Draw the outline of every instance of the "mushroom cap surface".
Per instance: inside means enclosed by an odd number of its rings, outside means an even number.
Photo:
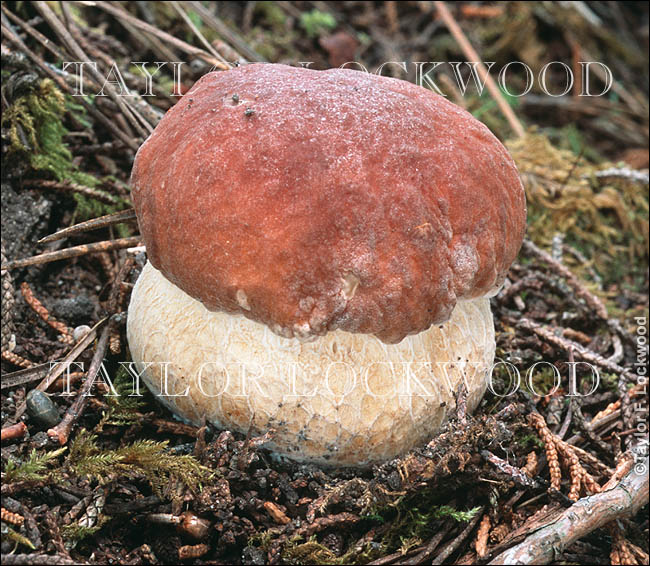
[[[322,335],[334,330],[373,335],[392,344],[448,319],[457,301],[488,295],[500,286],[523,241],[526,214],[524,192],[514,162],[498,139],[479,121],[443,97],[408,82],[350,70],[316,71],[273,64],[253,64],[203,76],[164,117],[138,152],[132,174],[133,200],[150,261],[166,278],[211,311],[242,314],[285,337]]]

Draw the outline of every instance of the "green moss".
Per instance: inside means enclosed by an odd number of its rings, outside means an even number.
[[[432,537],[441,525],[440,521],[449,518],[459,522],[467,522],[478,512],[479,508],[475,508],[465,511],[456,509],[447,505],[438,505],[434,503],[439,494],[429,490],[424,490],[415,497],[406,499],[400,499],[393,511],[390,507],[379,513],[390,515],[396,511],[397,515],[393,520],[390,527],[382,539],[383,553],[391,553],[397,551],[405,553],[412,548],[421,544]]]
[[[51,80],[43,79],[37,85],[18,97],[4,113],[2,119],[2,126],[7,128],[9,136],[9,155],[29,164],[32,169],[61,182],[67,182],[91,188],[114,204],[109,204],[80,193],[74,193],[77,217],[82,220],[114,212],[128,206],[128,202],[96,188],[101,184],[101,180],[90,174],[80,171],[74,163],[72,154],[64,141],[64,137],[68,132],[63,123],[66,112],[73,112],[78,120],[89,125],[82,107],[71,101],[63,94]]]
[[[27,460],[19,463],[10,457],[3,471],[4,473],[3,482],[8,483],[19,481],[37,481],[44,480],[49,473],[50,467],[55,464],[59,456],[67,450],[66,446],[52,451],[38,454],[35,449],[32,450]]]
[[[284,547],[282,553],[282,557],[283,563],[300,565],[298,564],[339,564],[337,556],[331,551],[324,546],[318,543],[314,535],[308,541],[301,543],[302,537],[294,537],[287,542]]]
[[[100,522],[102,523],[91,527],[83,525],[81,525],[77,522],[62,526],[61,529],[61,534],[63,539],[72,543],[75,544],[88,537],[93,535],[98,532],[106,521],[105,520]],[[104,519],[103,515],[101,518]]]
[[[318,37],[336,27],[336,20],[331,14],[324,12],[315,9],[309,12],[302,13],[300,17],[300,24],[310,38]]]
[[[535,448],[544,448],[544,443],[539,438],[536,434],[531,433],[527,433],[516,437],[515,441],[520,448],[525,451]]]
[[[16,544],[16,548],[18,544],[20,544],[32,550],[36,549],[31,541],[26,537],[8,526],[4,529],[4,524],[3,522],[2,541],[10,541]]]
[[[260,23],[278,32],[283,30],[286,24],[286,16],[284,11],[276,2],[268,1],[256,2],[254,13],[257,18],[259,18]]]
[[[531,395],[538,396],[545,396],[551,394],[558,385],[558,378],[556,373],[546,362],[535,367],[531,375],[522,375],[521,386],[524,391]]]
[[[619,377],[618,375],[606,372],[600,372],[600,387],[608,391],[616,391],[618,386]],[[631,383],[629,387],[632,387]]]
[[[517,164],[523,180],[528,204],[528,235],[538,245],[548,248],[554,236],[559,233],[564,236],[564,242],[578,251],[588,260],[586,264],[566,253],[564,260],[569,268],[576,271],[586,282],[590,281],[589,267],[594,268],[606,286],[628,278],[638,283],[646,279],[649,242],[648,233],[648,197],[647,186],[621,178],[596,179],[596,172],[613,164],[592,164],[585,155],[575,155],[573,146],[583,142],[566,140],[564,149],[557,148],[546,135],[534,131],[522,139],[512,141],[507,144]]]
[[[101,433],[105,425],[120,426],[129,426],[135,423],[140,418],[137,413],[141,412],[147,403],[148,390],[141,391],[141,396],[134,395],[132,378],[124,367],[121,365],[113,382],[113,387],[118,395],[106,395],[104,399],[107,405],[107,409],[103,413],[102,417],[95,429],[95,433]]]
[[[380,555],[378,545],[374,546],[368,543],[360,550],[353,548],[339,557],[322,544],[317,541],[317,537],[314,535],[304,542],[301,536],[292,537],[285,545],[281,554],[283,563],[300,565],[305,564],[339,565],[356,564],[365,564],[376,558]]]
[[[377,503],[364,506],[360,514],[359,532],[367,532],[369,526],[377,528],[379,540],[366,540],[363,545],[357,546],[357,537],[353,536],[343,542],[348,545],[345,553],[339,557],[323,544],[320,535],[311,536],[308,540],[298,536],[289,539],[282,547],[281,554],[283,563],[292,564],[365,564],[377,558],[397,551],[405,554],[409,549],[422,544],[436,533],[444,521],[451,519],[460,522],[467,522],[475,516],[479,508],[464,510],[440,503],[440,488],[425,487],[414,496],[399,496],[393,501],[378,508]],[[266,552],[272,548],[274,539],[281,535],[281,529],[272,529],[257,534],[249,539],[248,544],[260,548]]]
[[[99,447],[96,436],[82,429],[72,443],[66,465],[70,472],[78,476],[87,476],[101,483],[113,482],[117,477],[146,480],[157,495],[162,496],[173,483],[179,482],[194,491],[200,490],[203,484],[213,477],[212,471],[198,462],[193,456],[172,454],[167,450],[168,442],[157,442],[147,439],[140,440],[114,449],[105,450]]]
[[[7,110],[2,119],[3,126],[8,127],[10,143],[9,153],[28,153],[31,165],[34,169],[50,171],[55,178],[62,180],[66,177],[71,167],[72,155],[63,142],[63,137],[67,132],[61,120],[65,112],[65,97],[50,79],[44,79],[33,89],[18,98]]]

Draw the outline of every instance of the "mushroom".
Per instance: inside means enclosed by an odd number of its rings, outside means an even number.
[[[129,308],[127,332],[132,357],[147,386],[178,416],[195,424],[204,419],[218,427],[253,433],[271,432],[270,449],[298,461],[345,466],[366,466],[397,456],[432,437],[443,422],[461,382],[467,387],[469,411],[479,404],[496,351],[489,297],[499,289],[522,243],[526,215],[524,191],[512,158],[492,133],[469,113],[430,91],[404,81],[348,70],[317,71],[274,64],[253,64],[203,76],[165,116],[137,153],[132,174],[133,199],[149,260],[136,283]]]

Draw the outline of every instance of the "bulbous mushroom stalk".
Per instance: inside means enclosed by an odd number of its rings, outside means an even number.
[[[360,467],[399,455],[435,434],[453,403],[453,394],[462,379],[467,383],[470,410],[479,403],[494,356],[494,330],[487,298],[501,285],[522,243],[526,216],[524,190],[511,156],[483,124],[442,97],[407,82],[348,70],[315,71],[270,64],[254,64],[204,76],[164,117],[136,155],[131,181],[133,198],[149,261],[136,285],[129,310],[128,337],[132,355],[150,388],[179,416],[198,423],[203,416],[218,426],[255,434],[274,428],[273,449],[296,460]]]
[[[131,353],[147,385],[172,411],[197,425],[203,417],[220,428],[244,431],[251,427],[256,433],[274,429],[271,448],[298,461],[347,466],[363,466],[393,458],[422,443],[442,424],[459,385],[464,381],[468,391],[468,408],[473,411],[482,397],[495,350],[494,327],[488,298],[458,302],[448,322],[407,337],[397,344],[386,344],[374,336],[337,330],[307,341],[279,336],[264,325],[241,316],[210,311],[165,278],[148,262],[133,289],[127,329]],[[148,360],[158,361],[146,368]]]

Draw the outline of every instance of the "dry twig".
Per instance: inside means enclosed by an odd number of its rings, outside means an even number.
[[[90,65],[87,70],[93,78],[104,88],[111,99],[118,107],[122,113],[142,138],[146,138],[153,128],[139,113],[135,108],[124,100],[125,98],[118,93],[113,85],[105,81],[105,78],[101,74],[94,66]],[[32,3],[36,9],[49,25],[59,38],[70,54],[74,56],[76,61],[87,61],[91,60],[45,1],[37,1]],[[61,7],[64,12],[68,9],[65,3],[61,3]]]
[[[32,553],[33,554],[2,554],[1,560],[2,564],[10,566],[14,565],[33,566],[52,566],[77,565],[88,564],[87,562],[71,559],[64,556]]]
[[[226,70],[231,67],[226,63],[200,48],[193,46],[170,34],[135,17],[119,6],[109,2],[77,2],[78,4],[91,5],[104,11],[115,17],[122,22],[126,22],[141,31],[145,32],[154,36],[165,42],[172,47],[180,50],[189,55],[192,55],[200,58],[217,69]]]
[[[59,376],[70,369],[70,364],[76,360],[77,358],[95,339],[97,331],[109,320],[106,318],[98,322],[72,349],[61,362],[56,364],[36,388],[41,391],[47,391],[50,386],[56,381]],[[24,400],[16,409],[16,418],[20,418],[26,409],[26,404]]]
[[[445,546],[442,551],[438,554],[432,562],[433,565],[439,565],[444,564],[447,560],[459,547],[462,543],[470,534],[481,518],[485,507],[481,507],[476,514],[461,532],[461,533]]]
[[[556,334],[553,330],[534,321],[525,317],[516,320],[512,320],[512,323],[521,328],[532,332],[547,342],[568,352],[572,349],[576,356],[583,360],[598,366],[610,372],[618,374],[625,377],[630,380],[634,379],[634,374],[615,363],[592,351],[585,348],[581,345]]]
[[[638,474],[632,469],[617,486],[609,490],[581,499],[569,508],[549,518],[543,527],[537,529],[522,542],[495,557],[489,564],[547,564],[558,559],[564,549],[577,540],[585,536],[594,530],[612,521],[635,513],[648,502],[648,474]]]
[[[130,208],[129,210],[121,211],[96,218],[65,228],[43,238],[38,241],[39,244],[47,243],[65,238],[92,230],[103,228],[124,222],[136,219],[135,210]]]
[[[106,204],[115,205],[120,201],[117,197],[103,190],[68,181],[62,182],[51,180],[26,180],[23,184],[30,187],[55,190],[65,192],[77,193]]]
[[[488,538],[490,533],[491,523],[490,519],[489,514],[486,513],[483,517],[479,525],[475,542],[475,547],[477,556],[481,559],[484,559],[488,553],[487,548]]]
[[[549,254],[534,244],[531,240],[525,239],[522,246],[525,251],[535,256],[546,263],[552,268],[554,272],[563,277],[574,290],[577,296],[583,299],[587,305],[591,307],[596,314],[603,320],[608,320],[608,313],[606,308],[602,301],[587,289],[584,286],[575,274]]]
[[[108,341],[113,325],[113,319],[111,318],[106,326],[103,328],[84,383],[71,406],[69,407],[60,423],[47,431],[48,436],[56,440],[59,444],[63,445],[67,443],[73,425],[82,414],[88,401],[90,390],[95,381],[95,377],[100,369],[108,345]]]
[[[86,255],[131,247],[138,245],[141,239],[140,236],[129,237],[82,245],[51,252],[47,252],[33,257],[10,261],[3,265],[1,269],[13,269],[42,264]]]
[[[469,61],[477,62],[477,71],[481,79],[485,81],[486,87],[517,136],[521,138],[525,136],[524,128],[512,109],[501,93],[496,83],[483,63],[481,58],[469,41],[443,1],[435,1],[434,4],[437,8],[437,12],[443,21]]]
[[[8,426],[1,429],[1,440],[2,442],[19,439],[25,436],[28,430],[24,422],[21,421],[13,425]]]

